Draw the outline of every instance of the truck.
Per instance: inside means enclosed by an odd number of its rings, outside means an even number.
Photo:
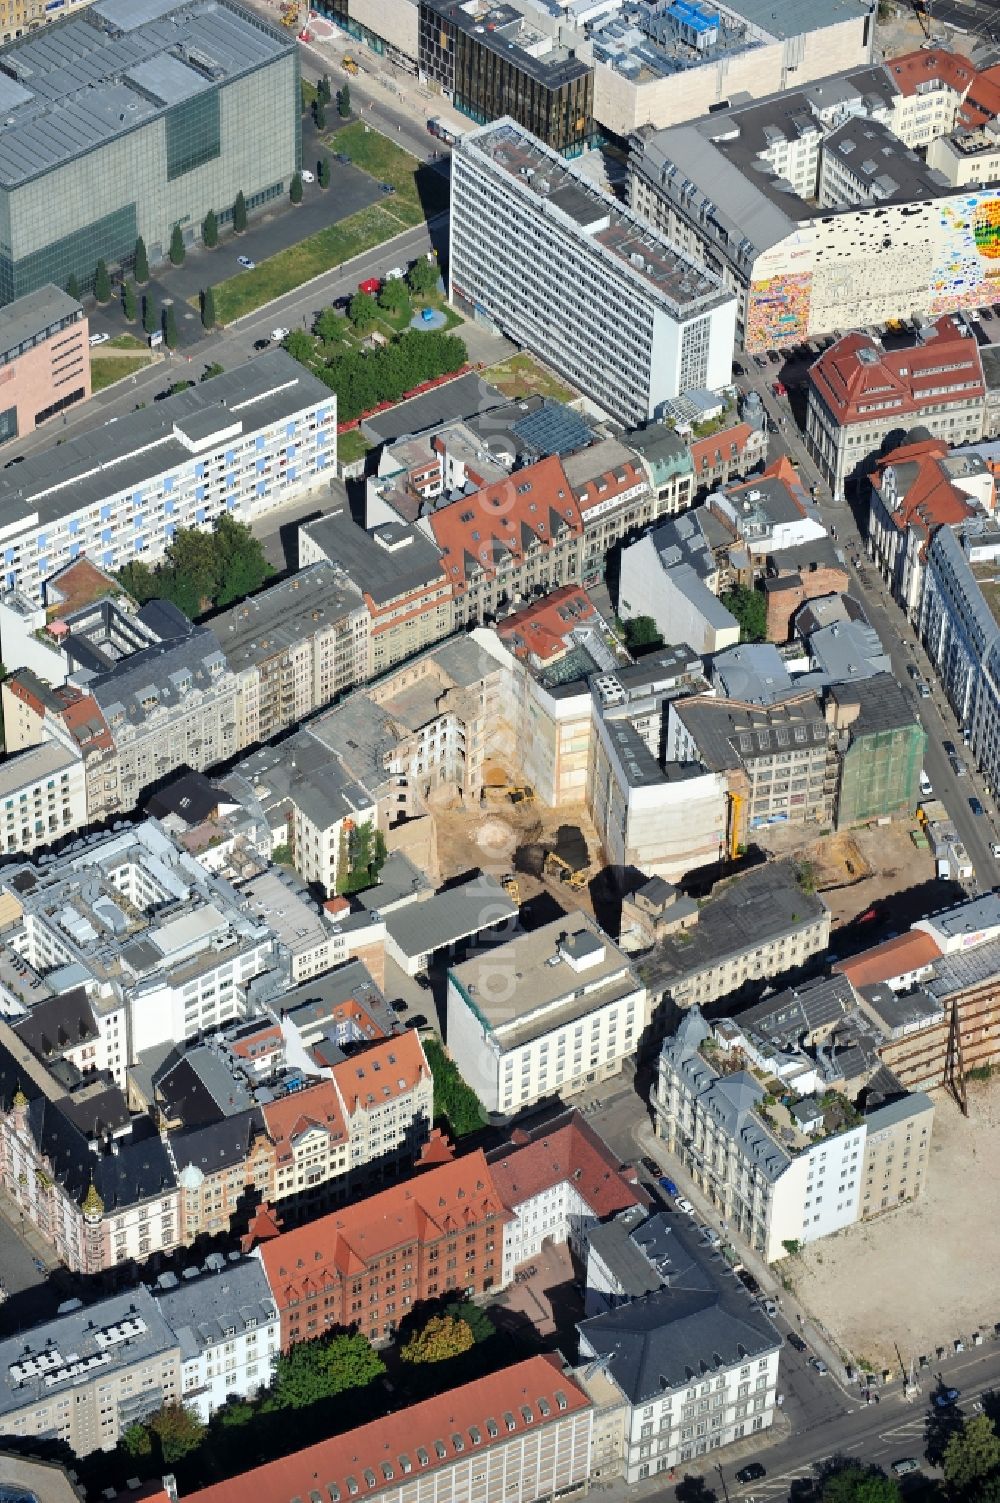
[[[945,880],[949,880],[951,875],[951,869],[949,859],[944,856],[937,858],[936,865],[936,874],[938,879]]]
[[[448,145],[454,145],[458,138],[457,132],[437,117],[428,120],[427,126],[428,132]]]

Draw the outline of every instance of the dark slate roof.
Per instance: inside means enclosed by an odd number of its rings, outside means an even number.
[[[256,1106],[245,1112],[194,1130],[171,1135],[171,1144],[178,1175],[189,1165],[194,1165],[207,1176],[231,1165],[245,1161],[256,1135],[265,1134],[266,1129],[262,1111]]]
[[[578,1331],[591,1352],[607,1358],[607,1372],[634,1406],[648,1403],[669,1391],[740,1362],[757,1358],[780,1347],[781,1337],[761,1308],[754,1303],[722,1258],[701,1242],[695,1229],[676,1223],[664,1239],[668,1250],[660,1268],[670,1282],[666,1288],[631,1301],[614,1310],[579,1323]]]
[[[11,1025],[36,1057],[45,1062],[61,1056],[67,1051],[96,1039],[99,1032],[92,1007],[83,987],[77,987],[60,995],[47,997],[33,1006],[25,1017],[10,1020]]]
[[[172,814],[182,818],[190,828],[197,825],[209,817],[218,807],[220,800],[219,792],[208,778],[200,772],[190,770],[153,794],[146,804],[146,813],[160,819]]]
[[[168,1119],[181,1121],[186,1127],[194,1128],[206,1125],[227,1116],[236,1115],[250,1104],[249,1093],[220,1056],[203,1046],[196,1046],[178,1060],[169,1060],[153,1079],[157,1099]]]

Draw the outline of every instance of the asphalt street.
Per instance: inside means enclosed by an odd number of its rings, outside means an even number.
[[[835,528],[852,577],[852,592],[857,596],[890,657],[894,674],[910,695],[914,710],[928,735],[924,764],[936,796],[944,803],[972,860],[979,889],[986,889],[1000,882],[1000,866],[991,853],[991,844],[1000,839],[1000,818],[996,805],[962,743],[962,733],[945,698],[938,679],[907,617],[892,599],[878,573],[867,558],[865,540],[856,523],[864,525],[868,501],[863,502],[860,515],[845,503],[834,503],[807,451],[787,399],[775,396],[772,386],[779,378],[786,386],[804,377],[803,366],[768,363],[762,371],[748,356],[741,359],[745,374],[737,382],[742,389],[754,388],[760,395],[774,427],[769,452],[770,460],[787,453],[807,485],[818,485],[817,503],[826,526]],[[954,743],[967,770],[964,776],[955,775],[942,745],[946,739]],[[933,691],[930,699],[919,699],[907,670],[914,664]],[[968,799],[975,794],[986,809],[985,816],[974,816]]]

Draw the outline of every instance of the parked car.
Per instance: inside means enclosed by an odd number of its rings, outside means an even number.
[[[803,1352],[807,1350],[806,1342],[796,1332],[789,1332],[787,1339],[788,1342],[796,1351]]]
[[[332,159],[341,164],[346,165],[350,164],[352,159],[349,154],[342,152],[335,152]]]
[[[918,1458],[908,1457],[899,1459],[891,1464],[891,1469],[894,1475],[899,1476],[907,1475],[920,1469],[920,1464]]]
[[[824,1361],[814,1356],[809,1358],[809,1363],[819,1375],[828,1375],[828,1368]]]
[[[392,184],[385,182],[380,182],[378,186],[380,193],[388,196],[395,194],[396,190]]]
[[[966,775],[967,770],[964,764],[957,754],[949,756],[950,764],[955,775],[960,778]]]
[[[650,1156],[644,1156],[640,1161],[643,1168],[654,1178],[658,1179],[660,1175],[660,1167]]]
[[[410,1020],[410,1026],[416,1030],[429,1029],[430,1025],[425,1015],[421,1014],[416,1014]]]
[[[432,982],[426,973],[421,972],[416,975],[415,979],[418,985],[425,990],[432,990]]]
[[[89,335],[89,345],[92,347],[104,344],[110,340],[110,335],[106,332],[97,332]]]
[[[958,753],[955,744],[949,740],[944,740],[942,743],[943,749],[948,757],[953,757]]]
[[[359,292],[371,295],[376,295],[380,292],[382,284],[380,278],[372,277],[366,279],[358,284],[358,288]]]
[[[929,686],[923,679],[919,679],[917,685],[917,690],[920,698],[927,699],[931,697],[931,691]]]
[[[971,796],[968,801],[970,809],[975,816],[982,816],[986,813],[984,807],[979,799],[975,796]]]
[[[945,1388],[933,1394],[933,1403],[939,1409],[946,1409],[952,1407],[957,1401],[960,1396],[960,1391],[955,1388]]]
[[[270,338],[271,342],[278,343],[287,338],[290,332],[287,327],[279,326],[271,331]]]
[[[736,1480],[741,1484],[746,1484],[764,1478],[766,1474],[766,1468],[759,1462],[752,1462],[736,1472]]]
[[[315,175],[310,170],[303,169],[300,174],[302,182],[310,184],[315,181]]]
[[[22,454],[14,457],[5,463],[4,468],[9,468],[23,462],[25,457]]]
[[[760,370],[765,370],[767,366],[766,358],[762,354],[758,354],[753,357],[755,363]]]
[[[714,1248],[721,1246],[722,1239],[719,1233],[713,1228],[706,1226],[702,1228],[702,1234],[705,1241]]]
[[[660,1187],[669,1195],[676,1198],[680,1193],[679,1189],[673,1181],[668,1177],[662,1175],[659,1179]]]
[[[267,349],[270,347],[271,341],[266,338],[259,338],[254,342],[253,349],[259,352]]]
[[[755,1295],[760,1293],[760,1287],[754,1276],[747,1269],[740,1269],[737,1273],[737,1277],[750,1294]]]
[[[240,267],[249,271],[255,269],[255,262],[249,257],[243,255],[237,256],[237,262]]]
[[[696,1214],[694,1205],[685,1197],[681,1195],[677,1195],[674,1199],[674,1204],[677,1210],[684,1214],[692,1217]]]
[[[404,999],[395,999],[390,1004],[393,1011],[398,1014],[406,1013],[409,1004]]]
[[[993,842],[991,845],[991,853],[994,859],[1000,859],[1000,842]]]
[[[775,365],[780,364],[782,357],[778,351],[774,350],[769,350],[767,353],[767,357],[770,362]]]
[[[761,1297],[759,1301],[760,1305],[768,1316],[774,1318],[778,1312],[778,1306],[775,1300],[769,1297]]]
[[[925,770],[921,769],[919,777],[919,783],[921,795],[926,798],[932,797],[933,791],[933,786]]]

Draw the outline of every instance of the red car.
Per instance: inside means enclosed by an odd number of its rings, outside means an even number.
[[[360,292],[373,295],[377,295],[381,289],[381,281],[377,278],[370,278],[358,284]]]
[[[772,389],[775,396],[780,398],[786,396],[787,394],[786,388],[783,383],[779,381],[775,381],[773,384]]]

